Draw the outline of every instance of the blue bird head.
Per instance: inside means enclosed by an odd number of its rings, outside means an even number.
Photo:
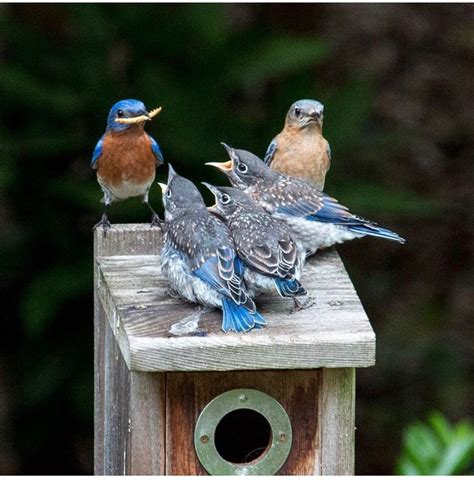
[[[166,220],[170,220],[183,211],[190,209],[194,211],[201,209],[207,211],[207,209],[203,199],[198,189],[191,181],[177,174],[170,164],[168,162],[168,179],[167,184],[158,183],[161,188],[163,195],[163,204],[165,208],[165,216]]]
[[[206,164],[217,168],[227,176],[233,186],[244,189],[255,184],[260,179],[271,179],[275,176],[275,172],[270,169],[260,158],[248,151],[233,148],[221,142],[230,158],[229,161],[220,163],[210,162]]]
[[[137,124],[143,126],[145,122],[152,119],[162,108],[154,109],[152,112],[148,112],[143,102],[135,99],[127,99],[119,101],[113,105],[108,115],[107,122],[107,131],[121,132],[128,129]]]
[[[314,124],[322,129],[324,108],[323,104],[318,101],[309,99],[303,99],[295,102],[291,105],[286,117],[286,125],[295,125],[301,128],[305,128]]]

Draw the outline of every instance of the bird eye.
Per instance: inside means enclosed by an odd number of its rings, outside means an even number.
[[[171,198],[171,190],[169,189],[167,189],[166,193],[166,197],[169,198]]]
[[[228,204],[230,201],[230,197],[226,194],[222,194],[221,196],[221,200],[222,204]]]
[[[295,116],[299,117],[301,114],[301,109],[299,107],[295,107],[294,111],[295,115]]]
[[[120,108],[117,112],[117,117],[123,117],[124,115],[123,109],[122,111]]]
[[[237,166],[238,171],[242,173],[246,173],[248,171],[248,167],[243,163],[239,163]]]

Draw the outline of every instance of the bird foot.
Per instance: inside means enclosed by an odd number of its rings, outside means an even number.
[[[315,304],[315,299],[309,296],[306,296],[303,301],[301,301],[297,298],[293,298],[293,301],[294,305],[290,313],[291,314],[293,314],[305,309],[309,308]]]
[[[161,227],[162,221],[158,215],[159,214],[154,213],[152,214],[151,223],[150,227]]]
[[[111,227],[111,224],[106,214],[104,213],[102,216],[101,220],[94,226],[93,230],[95,230],[99,228],[100,227],[102,228],[104,233],[103,232],[104,237],[106,237],[108,229],[112,228]]]

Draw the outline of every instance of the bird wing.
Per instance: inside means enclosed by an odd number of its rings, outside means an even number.
[[[331,162],[331,150],[330,145],[326,140],[326,151],[328,158],[329,163],[328,164],[328,169]]]
[[[211,217],[206,210],[202,213],[195,212],[191,215],[177,220],[168,225],[166,234],[173,245],[186,256],[192,273],[215,290],[239,305],[243,305],[251,311],[255,312],[255,305],[246,292],[243,280],[243,264],[236,252],[227,227],[215,217]]]
[[[244,289],[242,276],[243,272],[242,262],[232,249],[228,247],[217,248],[216,254],[207,259],[201,266],[193,271],[193,274],[225,296],[231,298],[236,304],[246,306],[249,310],[254,311],[255,307],[254,303],[248,296]]]
[[[90,164],[93,169],[97,169],[97,162],[103,151],[103,141],[105,134],[99,139],[94,149],[91,161],[91,164]]]
[[[275,153],[277,149],[277,143],[276,136],[271,142],[267,149],[264,159],[265,164],[270,165],[273,159]]]
[[[299,217],[303,217],[314,216],[320,211],[324,204],[323,200],[324,194],[303,181],[299,181],[295,179],[290,178],[286,179],[280,179],[278,183],[274,184],[263,196],[263,202],[273,206],[273,212]]]
[[[162,164],[163,164],[164,160],[162,152],[160,147],[153,137],[151,137],[148,133],[147,135],[149,139],[150,139],[152,151],[156,159],[156,165],[158,166]]]
[[[238,229],[234,233],[234,238],[238,253],[244,263],[251,267],[262,274],[277,278],[285,278],[294,274],[298,255],[297,248],[287,231],[280,227],[280,223],[274,220],[267,215],[271,221],[268,223],[254,219],[252,226],[253,235]]]

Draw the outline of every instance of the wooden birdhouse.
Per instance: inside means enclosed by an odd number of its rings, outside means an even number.
[[[375,335],[337,252],[331,249],[311,257],[301,280],[316,301],[314,305],[295,314],[290,313],[292,302],[275,297],[262,297],[257,305],[269,324],[264,328],[243,334],[223,333],[220,328],[222,312],[204,310],[168,295],[166,283],[160,275],[159,259],[162,240],[161,230],[145,225],[114,225],[105,238],[101,229],[95,231],[95,474],[195,475],[200,474],[254,474],[329,475],[352,474],[354,470],[355,368],[373,366],[375,358]]]

